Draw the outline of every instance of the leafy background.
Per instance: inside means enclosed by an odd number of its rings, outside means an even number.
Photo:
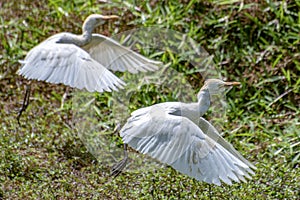
[[[1,97],[0,130],[0,199],[152,199],[235,199],[239,198],[298,199],[300,184],[299,156],[300,152],[300,129],[299,114],[300,96],[299,91],[300,51],[300,1],[250,1],[232,0],[206,1],[196,0],[154,1],[118,1],[84,0],[67,1],[61,0],[39,1],[26,0],[14,1],[5,0],[0,2],[0,51],[0,93]],[[168,167],[162,167],[134,172],[126,172],[114,179],[109,177],[110,166],[102,165],[87,149],[72,129],[72,121],[70,87],[31,81],[32,90],[31,103],[21,119],[21,127],[16,121],[17,112],[23,100],[25,85],[30,82],[17,75],[16,71],[20,67],[18,60],[22,59],[31,48],[51,35],[63,31],[80,33],[83,19],[92,13],[115,14],[121,17],[117,20],[97,28],[96,32],[110,36],[135,28],[157,26],[186,34],[200,44],[214,59],[217,69],[226,80],[241,81],[242,87],[231,90],[226,96],[228,104],[226,116],[220,128],[225,138],[258,167],[255,177],[247,183],[219,187],[200,182],[182,175]],[[120,146],[121,142],[115,129],[118,125],[111,110],[111,93],[96,95],[98,109],[105,114],[97,117],[100,124],[99,131],[105,133],[107,140]],[[168,100],[176,100],[176,96],[165,88],[156,89],[149,87],[141,87],[129,109],[134,110],[140,107]],[[171,62],[173,68],[182,72],[193,88],[199,88],[203,81],[199,73],[193,73],[191,66],[180,60],[181,55],[166,53],[155,56],[165,62]],[[206,115],[210,118],[211,112]]]

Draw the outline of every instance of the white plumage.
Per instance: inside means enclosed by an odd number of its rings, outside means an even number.
[[[117,42],[109,38],[99,34],[92,34],[94,27],[103,24],[106,19],[118,18],[115,16],[105,16],[93,14],[86,19],[83,25],[83,31],[82,35],[77,35],[70,33],[59,33],[47,39],[29,51],[25,59],[21,62],[23,66],[18,73],[28,79],[35,79],[57,84],[62,83],[69,86],[81,89],[85,88],[90,92],[98,91],[99,92],[117,90],[125,85],[125,83],[108,70],[117,71],[128,71],[132,73],[157,70],[157,66],[160,62],[150,60],[135,52],[121,45]]]
[[[222,181],[227,184],[232,184],[232,181],[241,182],[247,180],[243,177],[251,178],[254,173],[252,169],[257,168],[244,158],[227,142],[223,139],[215,128],[207,121],[201,117],[208,109],[210,105],[210,94],[215,94],[222,87],[228,85],[237,85],[237,82],[225,82],[215,79],[208,79],[198,94],[198,103],[191,103],[169,102],[157,104],[149,107],[143,108],[133,112],[120,132],[123,142],[141,153],[146,154],[160,161],[169,165],[180,172],[201,181],[220,185]]]

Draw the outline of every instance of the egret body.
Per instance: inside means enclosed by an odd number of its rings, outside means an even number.
[[[166,102],[139,109],[133,112],[121,130],[120,134],[126,147],[127,144],[136,150],[170,166],[180,172],[201,181],[221,185],[221,180],[227,184],[232,184],[232,181],[241,182],[247,180],[243,177],[251,178],[250,174],[254,174],[253,169],[257,168],[241,155],[227,142],[223,139],[215,128],[207,121],[202,117],[206,112],[210,105],[210,96],[218,92],[222,88],[239,84],[239,82],[226,82],[216,79],[208,79],[198,93],[198,103]],[[112,175],[117,175],[125,167],[127,158],[127,152],[124,159],[113,167]]]

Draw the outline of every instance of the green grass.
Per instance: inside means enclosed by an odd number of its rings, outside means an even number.
[[[0,111],[0,199],[152,199],[255,199],[298,199],[300,184],[299,158],[300,154],[300,124],[299,120],[300,90],[299,72],[300,68],[300,1],[228,1],[224,0],[220,1],[144,1],[136,5],[133,1],[102,3],[95,1],[60,1],[54,0],[46,2],[23,0],[1,2],[0,19],[0,51],[0,92],[1,98]],[[120,19],[98,28],[97,32],[107,35],[115,35],[127,30],[155,26],[185,34],[201,45],[214,59],[216,70],[227,80],[241,81],[242,86],[231,90],[226,96],[227,102],[226,117],[216,122],[228,141],[257,166],[256,175],[247,183],[219,187],[200,182],[180,174],[168,167],[147,167],[148,163],[139,170],[128,171],[115,179],[109,178],[110,166],[107,162],[95,158],[81,141],[80,137],[73,128],[71,103],[73,99],[68,95],[71,89],[61,85],[54,85],[35,81],[31,82],[33,90],[30,106],[21,118],[21,127],[16,122],[17,112],[23,100],[25,84],[30,82],[15,74],[20,65],[17,60],[22,59],[31,48],[54,33],[65,31],[80,33],[82,20],[90,13],[114,14],[119,15]],[[137,88],[133,83],[128,89],[126,94],[131,96],[128,112],[157,102],[174,101],[181,97],[182,90],[169,89],[168,85],[181,85],[177,81],[191,86],[194,91],[201,86],[202,77],[200,73],[195,71],[191,63],[185,61],[188,51],[176,52],[161,50],[157,52],[145,49],[141,46],[140,51],[164,62],[169,63],[172,69],[179,71],[186,79],[168,79],[158,87],[154,84]],[[115,127],[125,122],[114,109],[113,95],[109,93],[96,95],[96,103],[93,108],[99,114],[94,118],[98,124],[96,135],[100,134],[112,150],[121,148],[121,142]],[[214,118],[212,111],[205,116],[209,119]],[[131,75],[124,74],[130,79]]]

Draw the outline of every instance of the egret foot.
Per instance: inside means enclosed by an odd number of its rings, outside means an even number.
[[[27,108],[29,104],[29,100],[30,96],[31,87],[30,85],[26,85],[26,89],[24,98],[22,106],[18,113],[18,116],[16,118],[18,122],[18,123],[20,127],[20,118],[22,114]]]
[[[126,166],[128,160],[127,145],[128,144],[124,144],[124,158],[120,161],[114,165],[112,167],[110,176],[117,177],[123,170]]]

